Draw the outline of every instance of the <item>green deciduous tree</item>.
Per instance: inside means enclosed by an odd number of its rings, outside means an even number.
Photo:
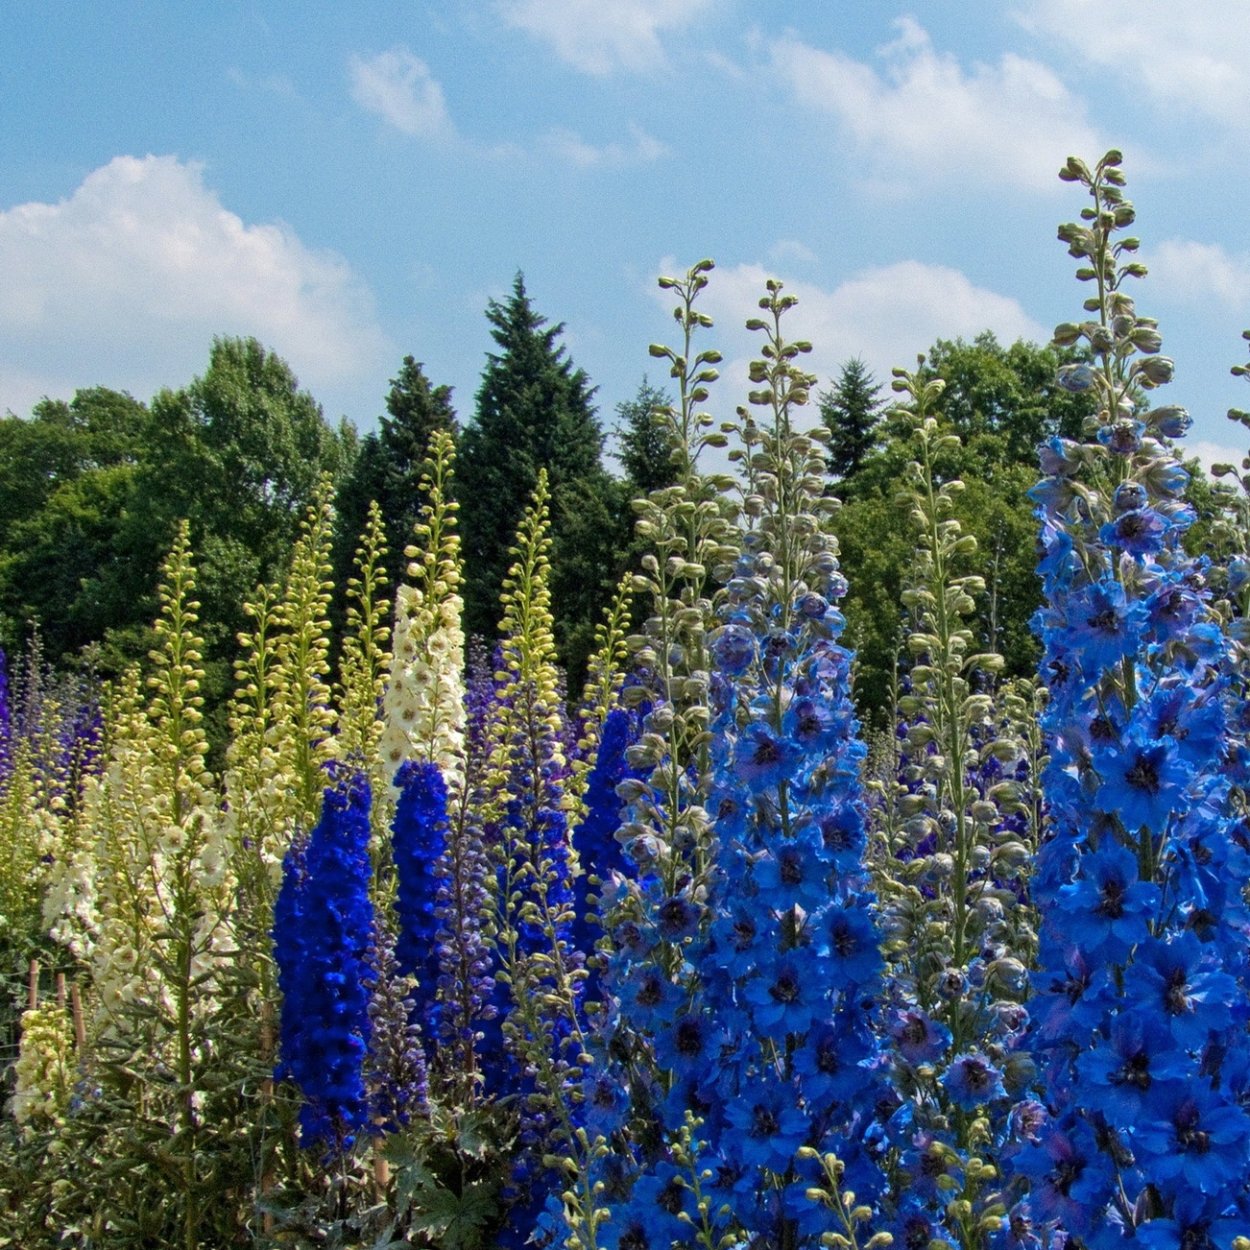
[[[143,457],[149,415],[144,405],[126,394],[98,387],[78,391],[71,401],[45,399],[36,405],[29,420],[10,415],[0,420],[0,639],[12,647],[32,621],[39,621],[48,657],[54,661],[135,622],[135,597],[152,591],[124,542],[127,516],[135,497],[137,467]],[[156,566],[148,570],[154,583]]]
[[[1022,341],[1004,349],[989,332],[972,341],[938,341],[917,375],[924,380],[940,377],[946,386],[934,409],[940,425],[959,435],[961,446],[937,450],[933,467],[939,483],[962,478],[958,515],[964,530],[978,541],[967,571],[982,577],[987,587],[969,627],[980,630],[979,644],[1005,656],[1008,674],[1032,673],[1038,650],[1029,623],[1041,596],[1036,574],[1036,524],[1028,491],[1038,479],[1036,447],[1046,436],[1076,434],[1091,405],[1090,396],[1065,392],[1054,381],[1065,354]],[[888,716],[892,675],[905,628],[899,601],[911,568],[911,520],[908,508],[898,501],[898,484],[911,458],[905,432],[886,415],[881,443],[837,486],[845,504],[834,520],[850,590],[845,606],[849,640],[858,652],[857,698],[862,715],[882,725]]]

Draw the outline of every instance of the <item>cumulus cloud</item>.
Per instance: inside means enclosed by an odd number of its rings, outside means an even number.
[[[1250,124],[1250,28],[1244,0],[1204,0],[1200,3],[1179,4],[1174,0],[1031,0],[1018,11],[1017,19],[1025,29],[1056,41],[1081,63],[1105,69],[1145,92],[1157,103],[1215,120],[1242,131]]]
[[[591,144],[582,138],[576,131],[560,128],[548,132],[544,141],[546,146],[559,157],[582,168],[608,167],[650,163],[670,154],[670,149],[662,142],[635,125],[630,125],[631,140],[628,144],[616,142],[600,145]]]
[[[498,0],[497,10],[507,25],[525,32],[549,45],[560,59],[582,73],[601,77],[618,70],[648,72],[662,66],[665,60],[662,38],[667,31],[685,26],[710,6],[711,0]]]
[[[862,357],[879,382],[888,384],[893,366],[914,367],[917,354],[927,350],[937,338],[971,338],[988,328],[1006,344],[1022,338],[1047,342],[1048,333],[1026,313],[1016,300],[976,286],[960,270],[908,260],[855,273],[830,291],[808,282],[784,280],[784,276],[754,263],[713,270],[699,306],[716,321],[716,338],[726,357],[724,390],[736,396],[746,394],[748,362],[759,350],[760,336],[740,329],[748,318],[759,316],[758,303],[769,277],[782,277],[786,293],[797,296],[798,304],[785,319],[789,339],[807,339],[813,344],[813,352],[803,358],[804,368],[818,376],[821,388],[838,375],[842,362],[854,356]],[[660,272],[675,273],[675,263],[666,260]],[[656,292],[666,306],[672,302],[669,292]]]
[[[953,55],[936,50],[928,33],[911,18],[897,21],[898,39],[878,50],[877,64],[861,62],[839,51],[816,48],[792,36],[773,41],[770,48],[772,68],[802,106],[834,116],[874,176],[898,183],[901,170],[931,176],[975,174],[1001,185],[1006,178],[1033,188],[1053,189],[1057,170],[1069,153],[1099,151],[1104,147],[1084,118],[1084,108],[1052,70],[1040,62],[1007,52],[996,64],[974,63],[966,68]]]
[[[107,385],[147,398],[163,385],[182,385],[203,369],[213,335],[253,335],[285,357],[308,388],[347,392],[363,377],[375,373],[394,352],[376,322],[370,293],[339,255],[308,248],[283,224],[249,224],[223,206],[216,193],[205,185],[201,166],[169,156],[120,156],[88,175],[69,197],[57,203],[31,202],[0,213],[0,408],[24,413],[43,393],[68,397],[78,386]]]
[[[1163,242],[1147,256],[1147,263],[1158,290],[1178,298],[1195,302],[1214,300],[1231,308],[1250,309],[1250,253],[1231,254],[1218,244],[1176,239]]]
[[[425,63],[405,47],[396,47],[369,58],[354,53],[349,59],[351,97],[359,106],[405,134],[426,139],[451,136],[454,129],[448,113],[442,88]]]
[[[1181,458],[1185,460],[1196,458],[1209,476],[1212,468],[1216,464],[1231,465],[1240,471],[1242,461],[1246,454],[1244,449],[1207,440],[1187,440],[1180,447]]]

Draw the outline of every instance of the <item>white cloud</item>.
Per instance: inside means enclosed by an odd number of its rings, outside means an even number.
[[[768,254],[771,259],[778,262],[795,262],[807,265],[815,265],[818,261],[818,257],[811,249],[799,240],[789,239],[780,239],[770,247]]]
[[[1203,302],[1213,299],[1229,307],[1250,310],[1250,253],[1230,254],[1221,245],[1185,240],[1167,240],[1151,251],[1145,259],[1158,291],[1184,300]]]
[[[1145,90],[1157,103],[1214,119],[1242,131],[1250,121],[1250,22],[1244,0],[1200,0],[1196,3],[1178,3],[1174,0],[1032,0],[1016,14],[1019,23],[1031,32],[1046,35],[1067,48],[1085,64],[1103,68]]]
[[[448,137],[454,130],[446,105],[442,88],[425,63],[404,47],[396,47],[369,58],[354,54],[348,59],[352,98],[362,108],[380,117],[389,125],[410,136],[428,138]]]
[[[1058,186],[1056,173],[1069,153],[1102,152],[1104,146],[1084,119],[1084,108],[1048,66],[1007,52],[995,66],[978,62],[965,69],[953,55],[936,51],[927,32],[911,18],[898,21],[899,38],[878,50],[878,65],[858,61],[842,52],[817,49],[791,36],[771,43],[772,67],[803,106],[834,115],[875,176],[902,185],[915,174],[961,176],[972,173],[1001,185],[1006,179],[1045,190]]]
[[[21,413],[44,393],[68,397],[78,386],[107,385],[147,398],[163,385],[183,385],[204,368],[213,335],[253,335],[285,357],[308,388],[350,388],[394,353],[376,322],[370,294],[339,255],[309,249],[283,224],[248,224],[222,206],[216,193],[205,186],[201,167],[170,156],[119,157],[88,175],[70,197],[57,203],[31,202],[0,212],[0,406]]]
[[[959,270],[909,260],[861,271],[829,291],[806,281],[785,281],[784,293],[795,295],[799,302],[782,323],[789,340],[807,339],[814,351],[802,358],[804,369],[817,375],[821,388],[838,375],[842,362],[859,355],[878,379],[888,386],[893,366],[915,367],[917,354],[929,349],[937,338],[971,338],[989,328],[1006,344],[1021,338],[1046,342],[1050,336],[1015,300],[976,286]],[[758,304],[768,278],[782,276],[755,263],[714,270],[698,304],[717,323],[704,346],[719,345],[727,360],[722,401],[732,407],[749,388],[747,377],[748,360],[758,354],[762,336],[741,329],[748,318],[761,316]],[[673,302],[669,291],[656,294],[666,307]],[[667,260],[661,272],[673,274],[676,266]]]
[[[498,11],[507,25],[524,31],[549,45],[561,60],[583,73],[602,77],[617,70],[650,71],[665,64],[662,36],[667,30],[684,26],[709,6],[712,0],[498,0]]]
[[[559,157],[582,168],[611,167],[652,162],[670,154],[670,148],[635,125],[629,126],[632,141],[628,144],[615,142],[599,146],[588,143],[575,131],[562,128],[551,130],[544,138],[544,143]]]
[[[1181,459],[1197,458],[1205,471],[1210,475],[1212,466],[1216,464],[1229,464],[1240,471],[1242,462],[1246,455],[1246,449],[1205,440],[1195,441],[1187,440],[1179,446]],[[1232,479],[1224,479],[1231,483]]]

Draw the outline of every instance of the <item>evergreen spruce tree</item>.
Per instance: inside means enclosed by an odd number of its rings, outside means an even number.
[[[404,357],[398,376],[392,379],[385,403],[387,414],[380,418],[378,430],[364,437],[351,472],[343,483],[336,501],[338,520],[334,554],[337,585],[344,585],[350,572],[358,540],[367,523],[369,504],[376,499],[382,511],[388,553],[387,570],[390,586],[399,585],[405,565],[404,549],[411,541],[414,526],[426,501],[419,485],[433,434],[444,430],[456,438],[459,424],[451,402],[452,388],[446,385],[433,386],[425,374],[422,364],[409,355]]]
[[[671,402],[670,395],[651,385],[645,376],[634,398],[616,405],[617,423],[614,429],[619,450],[613,455],[624,471],[626,486],[631,497],[645,497],[652,491],[674,484],[677,470],[671,460],[672,438],[667,424],[656,416],[657,411],[666,408]]]
[[[857,357],[844,362],[838,381],[832,390],[822,392],[818,398],[821,418],[830,431],[828,463],[830,474],[842,481],[852,477],[875,446],[883,401],[880,396],[880,388],[863,360]]]
[[[593,629],[619,575],[622,556],[616,539],[619,531],[619,494],[600,461],[604,439],[591,401],[595,391],[584,371],[574,366],[558,341],[564,326],[551,326],[533,308],[519,272],[510,299],[490,302],[486,313],[499,351],[489,354],[478,395],[476,418],[462,434],[458,465],[466,569],[465,594],[466,633],[493,641],[499,614],[499,594],[510,562],[509,549],[525,506],[537,485],[539,469],[546,469],[551,490],[553,522],[552,584],[558,648],[573,681],[592,644]]]

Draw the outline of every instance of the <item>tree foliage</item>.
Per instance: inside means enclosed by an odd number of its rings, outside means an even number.
[[[604,438],[592,403],[594,389],[584,371],[575,367],[559,341],[564,326],[550,325],[533,307],[519,273],[506,302],[490,301],[487,316],[498,351],[489,354],[478,395],[475,419],[462,434],[458,466],[467,575],[465,586],[466,632],[493,641],[498,618],[499,593],[510,561],[509,551],[525,504],[537,485],[539,470],[547,470],[553,520],[552,587],[557,642],[566,665],[576,671],[592,645],[593,630],[620,571],[621,497],[601,463]]]
[[[831,475],[841,480],[855,475],[877,443],[881,409],[884,402],[880,396],[880,387],[862,359],[856,356],[843,364],[837,383],[832,390],[821,392],[818,397],[821,419],[829,430],[827,463]]]
[[[450,385],[432,385],[422,363],[407,355],[385,398],[386,415],[380,417],[377,431],[364,436],[350,472],[345,475],[336,500],[338,519],[334,556],[337,583],[344,584],[360,536],[366,527],[370,503],[376,501],[381,509],[388,554],[386,566],[390,585],[398,585],[406,564],[404,549],[411,542],[414,527],[427,500],[420,485],[432,438],[438,431],[457,437],[459,428]]]
[[[984,579],[986,588],[976,616],[984,631],[979,644],[1004,656],[1009,675],[1025,675],[1033,671],[1039,651],[1030,624],[1041,594],[1035,570],[1036,524],[1028,491],[1037,478],[1036,447],[1048,436],[1077,437],[1090,407],[1088,396],[1063,391],[1055,381],[1062,356],[1053,349],[1021,341],[1005,348],[987,331],[971,342],[938,340],[917,375],[922,381],[940,377],[946,384],[933,413],[941,426],[960,437],[960,446],[937,451],[933,464],[939,483],[961,478],[967,488],[960,494],[959,515],[965,531],[978,540],[968,571]],[[897,499],[898,484],[909,460],[906,430],[887,415],[882,441],[837,488],[845,503],[836,521],[844,569],[851,587],[846,604],[848,636],[859,654],[857,697],[862,715],[880,725],[888,718],[893,674],[907,622],[899,606],[911,564],[910,514]]]
[[[71,401],[43,400],[28,419],[10,416],[0,422],[0,641],[12,646],[34,621],[40,626],[49,661],[70,662],[87,644],[101,643],[96,659],[104,673],[116,673],[149,651],[160,565],[184,519],[199,557],[205,640],[205,696],[210,717],[217,713],[237,635],[246,625],[242,606],[259,582],[275,579],[286,565],[301,519],[323,472],[338,477],[355,452],[354,435],[331,429],[313,397],[301,389],[288,364],[254,339],[220,338],[213,343],[206,371],[183,389],[161,391],[147,407],[128,395],[98,387],[79,390]]]

